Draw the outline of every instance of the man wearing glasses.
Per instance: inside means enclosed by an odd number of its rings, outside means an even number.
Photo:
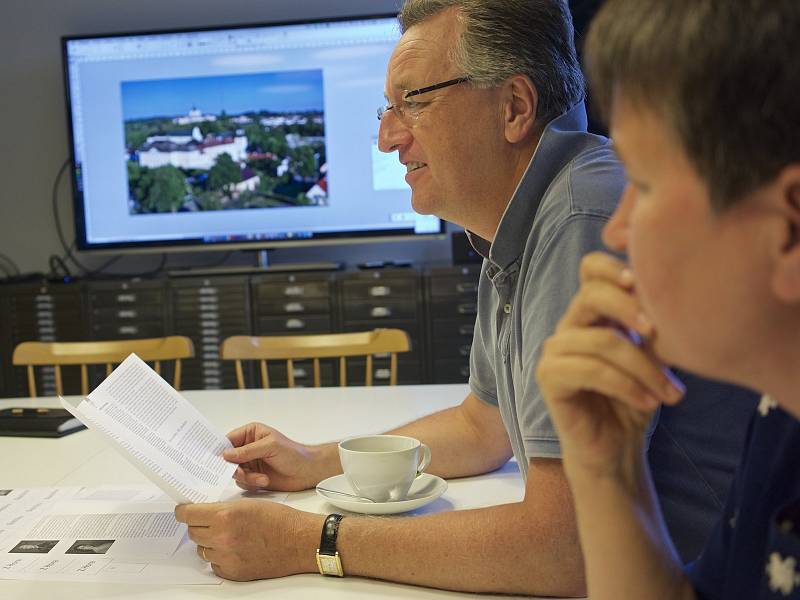
[[[514,455],[527,482],[522,502],[404,519],[333,518],[307,514],[267,502],[178,507],[178,518],[194,526],[189,533],[219,575],[236,579],[251,579],[317,571],[314,555],[322,531],[337,551],[335,568],[322,573],[364,576],[455,590],[561,596],[585,595],[584,571],[569,488],[561,464],[559,444],[533,376],[541,342],[550,335],[576,289],[581,256],[602,247],[601,232],[625,185],[624,174],[606,139],[586,133],[583,80],[575,54],[572,25],[567,3],[557,0],[407,0],[399,17],[404,33],[389,62],[385,90],[387,105],[378,110],[380,150],[394,152],[406,167],[414,209],[465,226],[476,249],[485,257],[479,289],[479,309],[471,357],[470,393],[460,406],[425,417],[391,432],[418,438],[430,446],[433,458],[428,471],[448,479],[496,470]],[[304,446],[261,424],[249,424],[229,434],[236,447],[224,456],[241,465],[235,476],[242,487],[301,490],[341,472],[336,445]]]

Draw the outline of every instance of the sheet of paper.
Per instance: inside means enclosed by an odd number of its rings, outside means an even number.
[[[172,556],[160,560],[144,559],[116,558],[109,555],[85,554],[76,555],[68,554],[57,555],[29,553],[25,554],[0,554],[0,579],[56,581],[70,581],[151,584],[220,584],[221,580],[212,571],[209,565],[200,559],[196,552],[196,546],[192,543],[184,542]]]
[[[61,398],[62,405],[89,427],[105,437],[117,450],[177,503],[213,502],[220,499],[236,468],[222,458],[223,449],[232,446],[227,438],[219,432],[188,402],[142,360],[133,353],[115,369],[89,396],[78,403]]]
[[[100,487],[26,488],[0,490],[0,513],[5,519],[0,540],[0,579],[14,579],[62,581],[100,581],[126,583],[161,583],[216,584],[220,582],[207,565],[196,556],[195,545],[187,539],[185,525],[177,523],[174,518],[174,503],[157,488],[150,485],[108,485]]]

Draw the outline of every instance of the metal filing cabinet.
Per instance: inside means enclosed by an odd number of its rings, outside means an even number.
[[[82,283],[62,283],[42,282],[11,285],[7,291],[10,295],[7,305],[10,313],[10,325],[8,329],[10,346],[9,351],[19,343],[25,341],[80,341],[86,339],[85,323],[82,292]],[[29,396],[25,367],[11,367],[10,375],[6,387],[6,392],[12,396]],[[38,396],[52,396],[56,394],[54,369],[50,367],[36,368],[37,377],[36,381]],[[78,368],[62,368],[64,391],[68,394],[80,393],[80,377]]]
[[[144,280],[120,280],[93,281],[86,284],[86,301],[89,326],[89,338],[93,340],[108,340],[152,338],[166,335],[168,320],[166,280],[162,279]],[[106,375],[105,370],[99,366],[89,368],[90,389],[100,383]],[[168,381],[172,381],[173,365],[171,361],[164,361],[161,374]]]
[[[477,310],[477,289],[480,272],[480,265],[462,266],[430,269],[426,273],[425,279],[428,326],[428,341],[431,352],[431,381],[438,384],[467,382],[469,377],[469,360]]]
[[[173,279],[170,284],[170,292],[173,320],[173,333],[190,337],[195,346],[195,358],[183,362],[182,389],[228,389],[237,387],[233,362],[221,361],[219,353],[220,345],[225,338],[234,335],[250,335],[252,331],[250,315],[249,280],[248,276],[218,276],[214,277],[190,277]]]
[[[364,331],[380,327],[401,329],[407,332],[411,339],[411,352],[398,354],[398,384],[422,383],[424,379],[424,356],[422,340],[422,298],[419,272],[415,269],[401,268],[384,270],[366,270],[342,275],[339,279],[340,315],[343,332]],[[376,385],[389,383],[389,357],[378,357],[373,362],[373,381]],[[348,384],[355,384],[364,382],[365,359],[350,359],[348,363]]]
[[[251,283],[255,335],[293,335],[335,332],[334,308],[333,275],[329,273],[297,273],[288,274],[261,275],[252,278]],[[313,369],[311,361],[294,361],[295,386],[313,386]],[[269,365],[270,386],[275,387],[284,387],[289,384],[285,364],[278,362]],[[321,365],[321,385],[330,386],[338,383],[334,361],[322,360]],[[261,385],[259,376],[257,385]]]
[[[168,314],[166,307],[166,281],[161,279],[153,280],[100,281],[87,283],[87,302],[90,330],[90,338],[95,340],[116,339],[139,339],[165,336],[167,330]]]

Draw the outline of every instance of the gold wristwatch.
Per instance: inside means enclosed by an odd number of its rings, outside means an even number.
[[[320,544],[316,552],[316,561],[320,574],[325,575],[343,577],[344,575],[339,554],[336,548],[336,544],[339,525],[344,516],[335,513],[327,516],[322,529]]]

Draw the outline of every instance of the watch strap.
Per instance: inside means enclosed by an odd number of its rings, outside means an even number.
[[[319,548],[319,554],[335,555],[337,551],[336,545],[338,533],[339,525],[344,515],[333,513],[326,517],[322,530]]]

